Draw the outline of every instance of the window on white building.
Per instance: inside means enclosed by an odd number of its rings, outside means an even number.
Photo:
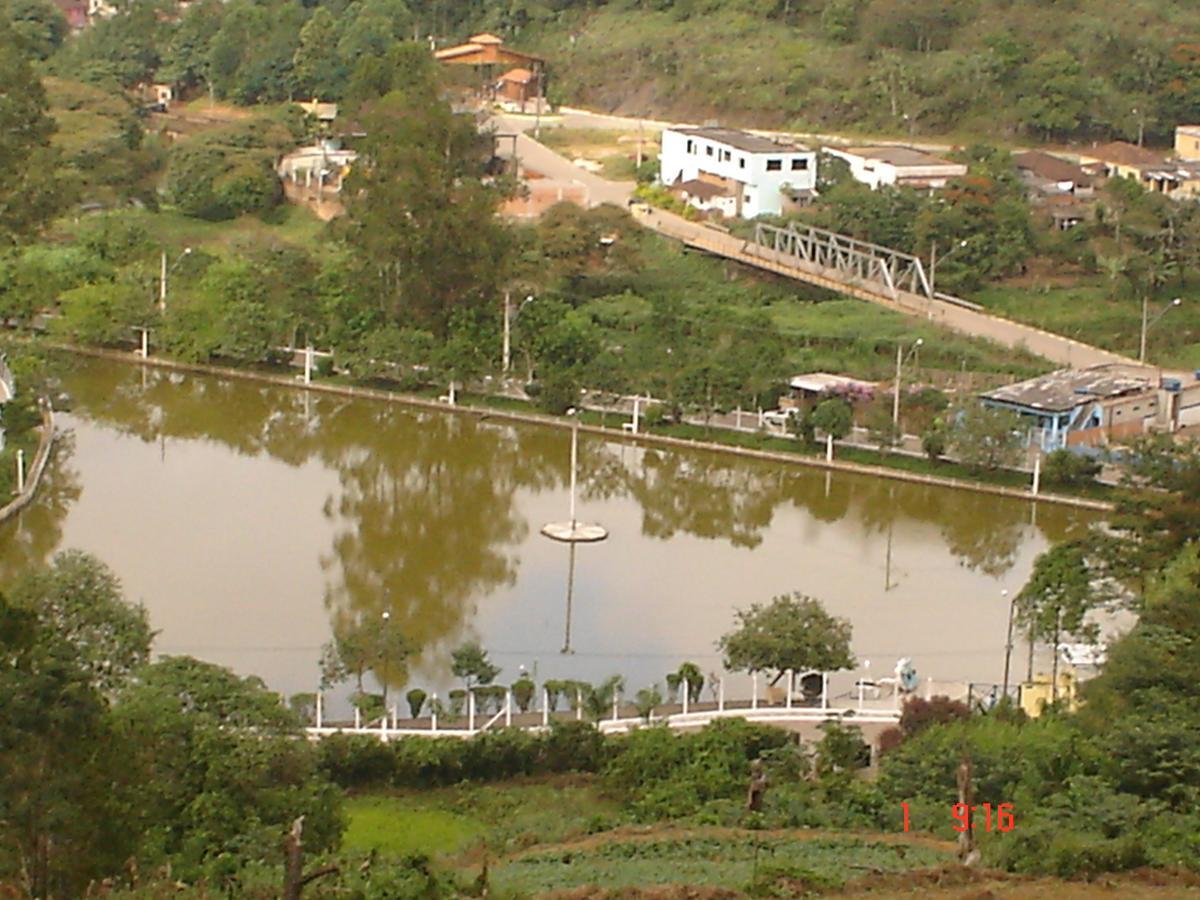
[[[808,158],[798,158],[791,161],[791,171],[803,171],[808,169]]]
[[[689,154],[693,154],[695,151],[695,145],[693,140],[688,140],[686,144],[686,152]]]
[[[714,156],[714,149],[712,145],[706,145],[706,155],[710,156]]]
[[[732,157],[731,152],[732,151],[726,150],[723,153],[723,161],[730,161]]]
[[[739,168],[744,169],[746,166],[746,161],[745,157],[739,157],[738,161],[739,165]]]
[[[778,159],[768,159],[766,165],[766,171],[782,171],[782,160]]]

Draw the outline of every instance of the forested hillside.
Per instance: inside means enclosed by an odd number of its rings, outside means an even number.
[[[1164,143],[1179,122],[1200,121],[1200,5],[1186,0],[839,0],[473,0],[334,0],[318,3],[203,0],[176,23],[145,0],[127,17],[97,23],[50,63],[65,76],[131,83],[151,75],[246,104],[316,94],[337,100],[364,90],[359,60],[381,57],[399,37],[453,42],[480,28],[493,30],[520,46],[542,53],[549,62],[548,92],[556,99],[638,114],[721,119],[724,123],[919,135],[991,136],[1028,142],[1120,137]],[[37,23],[37,1],[25,6],[48,53],[62,31]]]

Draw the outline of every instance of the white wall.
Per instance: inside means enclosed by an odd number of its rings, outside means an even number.
[[[761,214],[780,214],[782,210],[781,188],[786,184],[795,189],[814,190],[816,182],[817,155],[812,151],[751,153],[702,136],[685,134],[668,129],[663,131],[660,158],[660,178],[665,185],[698,178],[701,172],[735,181],[742,185],[742,217],[752,218]]]
[[[959,164],[937,164],[921,166],[913,165],[900,168],[893,164],[884,161],[862,157],[834,148],[826,147],[826,152],[830,155],[844,160],[849,164],[852,177],[874,189],[884,185],[895,185],[901,177],[927,180],[931,187],[943,187],[952,178],[966,174],[966,167]]]

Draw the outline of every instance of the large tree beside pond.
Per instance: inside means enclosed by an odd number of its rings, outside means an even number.
[[[436,80],[431,72],[404,91],[395,91],[365,107],[361,117],[367,134],[359,157],[342,193],[348,209],[342,233],[358,255],[361,279],[380,303],[380,311],[397,324],[425,329],[444,339],[456,314],[477,311],[497,302],[506,276],[511,237],[496,215],[502,192],[482,179],[490,153],[490,138],[480,135],[473,118],[455,114],[437,97]]]
[[[735,614],[737,627],[719,640],[718,647],[724,655],[726,668],[732,671],[776,671],[776,681],[786,670],[805,671],[809,670],[832,671],[851,668],[856,664],[850,649],[852,628],[847,620],[829,615],[818,600],[799,593],[777,596],[769,605],[755,604]]]

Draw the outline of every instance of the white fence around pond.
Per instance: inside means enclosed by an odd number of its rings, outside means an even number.
[[[788,672],[784,675],[786,687],[760,691],[759,676],[753,676],[750,699],[726,700],[724,680],[718,680],[713,686],[715,701],[696,702],[687,681],[680,683],[680,702],[658,705],[648,718],[626,714],[633,705],[614,694],[610,709],[596,723],[601,733],[624,733],[650,723],[677,729],[698,729],[717,719],[732,718],[781,726],[832,721],[866,724],[891,725],[899,721],[903,698],[919,694],[927,699],[936,694],[958,699],[966,697],[971,686],[960,683],[938,683],[929,678],[916,691],[906,693],[896,679],[858,680],[848,693],[830,697],[828,672]],[[316,694],[315,724],[305,729],[312,740],[337,734],[368,735],[384,741],[408,736],[470,738],[489,730],[510,726],[538,732],[557,722],[585,719],[582,689],[577,690],[573,706],[564,712],[552,709],[549,691],[543,688],[537,708],[523,712],[518,709],[511,689],[506,690],[500,709],[489,714],[480,711],[474,691],[466,692],[465,711],[452,716],[437,713],[440,707],[436,693],[429,698],[431,714],[419,719],[401,719],[395,704],[383,716],[364,718],[356,707],[353,721],[327,721],[322,694]]]

